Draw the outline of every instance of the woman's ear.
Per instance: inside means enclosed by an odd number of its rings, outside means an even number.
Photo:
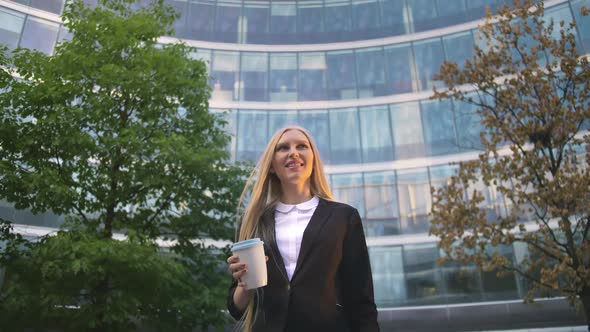
[[[270,167],[269,172],[271,174],[275,174],[275,171],[273,167]]]

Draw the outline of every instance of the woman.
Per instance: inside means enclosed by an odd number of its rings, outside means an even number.
[[[271,139],[243,192],[240,206],[252,186],[249,204],[244,213],[239,233],[239,240],[258,237],[263,240],[267,257],[268,284],[257,291],[247,290],[240,278],[247,273],[249,267],[239,262],[238,256],[230,256],[227,261],[234,280],[229,290],[227,301],[230,314],[242,323],[245,331],[378,331],[376,306],[374,302],[371,269],[360,216],[355,208],[345,204],[334,202],[325,177],[322,164],[316,147],[309,134],[301,127],[289,127],[278,131]]]

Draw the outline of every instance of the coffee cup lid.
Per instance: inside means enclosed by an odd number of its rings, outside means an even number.
[[[253,238],[247,240],[241,241],[233,244],[231,248],[231,252],[245,249],[260,243],[264,243],[259,239],[261,238]]]

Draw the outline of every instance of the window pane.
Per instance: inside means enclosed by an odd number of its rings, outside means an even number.
[[[217,6],[215,26],[214,30],[215,34],[214,40],[221,42],[238,42],[238,32],[242,30],[239,26],[241,11],[241,1],[235,0],[219,0]]]
[[[514,273],[501,278],[497,276],[497,271],[482,271],[481,273],[483,290],[484,290],[484,300],[493,301],[519,298],[519,297],[516,285],[516,279]],[[514,258],[512,246],[499,246],[497,247],[490,247],[486,248],[486,251],[490,256],[496,253],[507,258],[511,261],[514,261]]]
[[[473,150],[482,148],[480,134],[484,129],[481,123],[481,118],[477,113],[477,106],[463,102],[454,102],[456,123],[457,128],[461,128],[457,132],[458,144],[461,150]]]
[[[469,0],[465,2],[467,6],[466,13],[466,19],[469,20],[474,20],[479,19],[485,16],[486,10],[486,6],[489,6],[490,1],[484,0]]]
[[[378,27],[379,23],[379,5],[378,0],[352,0],[353,26],[353,31],[358,32],[363,32],[363,30],[368,30],[369,32]],[[366,33],[365,36],[369,37],[371,35]],[[362,35],[356,36],[361,37]]]
[[[65,26],[61,25],[60,25],[59,29],[58,38],[57,42],[71,41],[73,35]]]
[[[456,165],[436,165],[438,166],[433,166],[429,168],[430,174],[430,185],[436,189],[442,188],[447,186],[449,181],[450,177],[457,174],[458,166]]]
[[[574,14],[577,25],[577,30],[579,31],[579,35],[582,41],[585,53],[590,53],[590,16],[581,16],[581,8],[584,6],[589,7],[588,0],[575,0],[571,2],[572,10]]]
[[[444,57],[441,41],[437,38],[419,42],[414,44],[414,53],[416,61],[416,66],[419,83],[419,88],[422,90],[431,90],[435,87],[442,87],[442,82],[434,80],[434,75],[440,72],[440,67],[443,63]]]
[[[387,161],[393,160],[393,152],[392,139],[389,115],[389,111],[387,106],[374,106],[368,107],[360,108],[360,119],[363,159],[364,163]]]
[[[7,45],[9,49],[13,49],[17,47],[19,38],[25,19],[25,15],[5,8],[0,8],[0,43],[3,43]]]
[[[242,71],[241,76],[241,85],[242,89],[240,92],[240,100],[253,101],[264,101],[268,100],[268,53],[242,53],[241,66]]]
[[[364,49],[356,52],[356,64],[358,75],[358,90],[359,98],[367,98],[375,96],[382,96],[387,94],[387,88],[385,78],[385,73],[384,68],[385,64],[383,52],[382,48],[372,48],[368,49]]]
[[[473,199],[473,191],[475,190],[481,194],[484,200],[478,204],[478,207],[485,212],[486,218],[489,222],[497,222],[498,217],[503,216],[504,218],[507,214],[504,203],[504,196],[497,190],[497,186],[492,183],[485,185],[480,174],[478,174],[478,181],[472,184],[466,194],[469,199]]]
[[[24,48],[35,49],[47,54],[52,54],[57,37],[59,28],[58,24],[34,17],[29,16],[26,21],[24,28],[20,46]]]
[[[413,58],[411,55],[411,50],[409,44],[403,44],[392,47],[386,47],[384,51],[385,53],[387,78],[388,82],[388,93],[395,94],[409,92],[413,91],[415,85],[416,87],[413,71]]]
[[[474,55],[473,50],[474,45],[473,38],[470,31],[466,31],[468,32],[464,32],[443,37],[443,43],[447,60],[454,62],[458,64],[460,68],[464,68],[465,60],[472,60]]]
[[[215,16],[215,2],[208,0],[199,0],[195,1],[190,1],[189,6],[188,19],[186,24],[188,31],[188,38],[195,39],[202,39],[209,40],[211,39],[210,34],[211,34]]]
[[[403,1],[397,0],[381,0],[381,25],[384,32],[384,36],[400,35],[409,32],[408,25],[408,17],[407,13],[406,8]]]
[[[50,212],[38,214],[33,213],[27,209],[25,210],[15,209],[13,205],[4,201],[0,200],[0,218],[6,219],[16,224],[20,224],[54,228],[58,228],[65,222],[65,217],[56,215]]]
[[[247,0],[244,5],[245,6],[244,11],[246,30],[246,38],[245,43],[264,43],[268,40],[270,9],[268,1],[257,1]]]
[[[293,125],[297,125],[297,111],[270,111],[268,115],[269,117],[269,132],[268,136],[270,140],[270,138],[274,133],[283,128],[289,126]]]
[[[325,55],[324,53],[299,53],[299,72],[300,100],[319,100],[326,99],[326,68],[327,70]]]
[[[205,62],[207,69],[207,73],[211,73],[211,66],[210,68],[211,62],[211,50],[203,49],[204,48],[199,48],[194,52],[190,54],[192,58],[201,60]]]
[[[407,0],[409,11],[414,32],[418,32],[432,29],[440,26],[440,22],[437,21],[437,17],[436,8],[432,0]]]
[[[455,127],[451,102],[447,100],[442,101],[434,100],[432,101],[422,101],[421,104],[423,125],[426,151],[426,155],[437,155],[446,154],[458,151],[458,145],[455,138]]]
[[[267,112],[261,111],[252,111],[240,110],[238,113],[238,128],[237,151],[237,155],[236,159],[239,161],[258,161],[268,142],[267,131]]]
[[[356,98],[356,81],[354,57],[353,51],[340,51],[336,52],[327,52],[328,76],[328,99],[336,100],[341,99],[352,99]]]
[[[174,22],[173,27],[175,32],[175,36],[181,38],[187,38],[188,35],[191,39],[189,29],[187,26],[187,15],[189,15],[189,12],[187,0],[168,0],[168,4],[170,4],[179,14],[180,12],[180,17]],[[85,0],[85,3],[88,4],[88,0]],[[201,38],[206,39],[202,35]],[[98,0],[92,0],[95,2]]]
[[[295,53],[270,53],[270,101],[297,101],[297,58]]]
[[[350,3],[346,0],[325,0],[325,13],[326,31],[331,32],[329,41],[337,41],[344,40],[347,32],[351,30],[351,20]]]
[[[417,102],[409,102],[411,103],[395,104],[390,105],[391,111],[391,120],[395,146],[395,159],[404,159],[423,156],[425,155],[425,151],[419,105]]]
[[[386,171],[384,172],[364,173],[365,191],[365,196],[367,219],[366,226],[368,231],[366,236],[378,236],[400,234],[399,215],[395,177],[394,171]]]
[[[573,20],[568,4],[562,4],[560,5],[551,7],[546,9],[544,14],[545,26],[548,27],[552,21],[554,23],[553,30],[551,36],[555,39],[560,39],[560,22],[564,21],[565,25],[564,28],[568,26]]]
[[[374,285],[375,301],[378,307],[386,307],[395,306],[406,302],[406,287],[405,283],[402,251],[402,247],[369,247],[369,254]]]
[[[323,5],[321,0],[313,0],[299,3],[297,11],[297,32],[301,42],[314,42],[323,41],[322,37],[324,34],[324,28]]]
[[[317,146],[322,160],[324,164],[331,164],[330,147],[330,132],[329,128],[328,112],[324,110],[306,110],[299,112],[299,119],[300,125],[308,131],[314,140]]]
[[[285,43],[285,41],[290,41],[294,39],[296,30],[296,3],[293,1],[285,1],[281,2],[271,2],[271,26],[270,30],[273,34],[272,39],[277,43]]]
[[[358,116],[356,109],[340,109],[338,110],[330,110],[329,113],[330,118],[331,146],[331,161],[335,164],[342,164],[361,163],[361,152],[359,139]]]
[[[463,266],[459,263],[452,261],[450,261],[441,266],[448,303],[461,303],[482,301],[483,297],[480,276],[478,269],[473,266]]]
[[[436,261],[439,256],[439,250],[435,244],[420,244],[416,245],[404,245],[403,250],[404,271],[406,276],[407,305],[434,304],[444,303],[445,299],[444,297],[443,282],[441,272]]]
[[[414,233],[427,232],[430,226],[428,214],[431,209],[431,197],[427,168],[422,168],[418,169],[404,170],[397,172],[399,203],[402,233]]]
[[[214,51],[213,56],[211,75],[212,79],[212,90],[211,99],[224,100],[230,101],[238,99],[239,93],[239,57],[237,52]]]
[[[436,26],[449,26],[458,24],[466,21],[466,9],[464,0],[436,0],[436,2],[438,13],[437,22]]]
[[[364,217],[364,207],[363,186],[362,173],[348,173],[346,174],[333,174],[332,177],[333,192],[336,200],[346,203],[356,208],[363,219]]]

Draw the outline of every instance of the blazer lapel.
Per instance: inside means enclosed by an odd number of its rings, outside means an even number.
[[[309,254],[313,246],[314,240],[320,232],[323,226],[328,219],[331,210],[328,208],[328,204],[325,200],[320,198],[318,205],[311,218],[303,234],[301,246],[299,254],[297,261],[296,267],[291,280],[295,280],[294,279],[301,267],[305,259]]]
[[[264,234],[264,239],[269,243],[267,243],[271,251],[272,257],[269,257],[269,260],[273,260],[282,276],[289,282],[286,270],[280,251],[276,242],[275,224],[274,215],[274,208],[271,208],[264,213],[262,218],[267,227],[265,228],[268,230],[268,234]]]

